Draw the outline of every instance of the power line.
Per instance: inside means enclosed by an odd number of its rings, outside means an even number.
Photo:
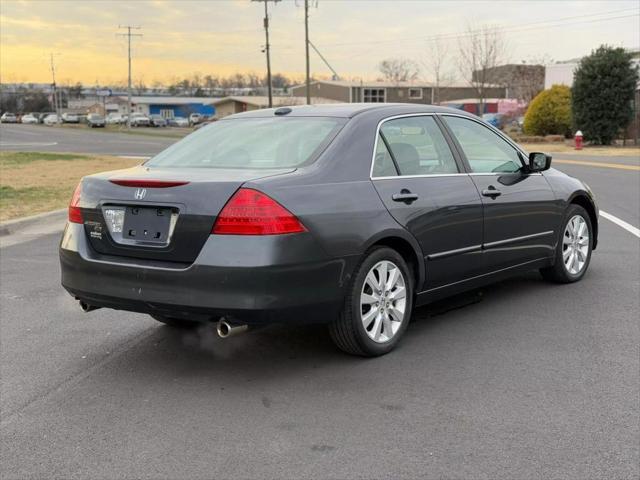
[[[314,50],[333,74],[333,80],[339,80],[340,78],[337,72],[336,71],[328,62],[315,45],[309,40],[308,42],[309,44]]]
[[[138,30],[142,27],[129,25],[123,26],[118,25],[118,29],[127,29],[127,34],[115,34],[118,36],[126,36],[128,40],[128,91],[127,114],[127,128],[130,129],[131,125],[131,115],[132,93],[132,79],[131,56],[131,37],[142,37],[142,34],[132,34],[131,31],[133,29]]]
[[[534,30],[542,28],[548,28],[573,24],[589,23],[612,20],[623,18],[629,18],[640,15],[639,13],[612,17],[605,17],[575,22],[569,22],[574,19],[589,17],[608,15],[625,11],[638,10],[636,9],[625,9],[615,11],[605,12],[567,17],[551,20],[547,20],[508,27],[503,27],[502,31],[506,33],[514,33],[529,30]],[[347,46],[367,44],[376,44],[393,43],[420,40],[434,40],[438,39],[445,40],[450,40],[468,37],[482,31],[481,29],[475,29],[464,33],[454,32],[425,36],[407,37],[374,41],[347,42],[337,43],[327,43],[322,46]],[[550,23],[552,25],[543,25]]]

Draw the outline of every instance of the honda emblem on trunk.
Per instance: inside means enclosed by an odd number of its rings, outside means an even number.
[[[144,199],[145,195],[146,197],[147,189],[145,188],[137,188],[135,192],[135,199],[140,200]]]

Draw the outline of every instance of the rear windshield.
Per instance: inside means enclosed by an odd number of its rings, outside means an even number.
[[[317,156],[333,139],[346,120],[341,118],[317,117],[294,117],[286,118],[255,118],[233,119],[214,122],[173,145],[146,163],[145,166],[156,167],[240,168],[263,169],[296,167],[314,161]]]

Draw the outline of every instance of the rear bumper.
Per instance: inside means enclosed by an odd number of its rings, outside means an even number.
[[[247,323],[295,322],[329,322],[339,313],[356,257],[336,259],[328,258],[316,244],[311,235],[301,235],[293,242],[281,236],[251,237],[223,236],[213,235],[208,239],[194,263],[190,265],[175,264],[101,255],[90,248],[82,224],[67,224],[60,246],[62,285],[73,296],[95,306],[199,320],[207,320],[213,317],[228,316]]]

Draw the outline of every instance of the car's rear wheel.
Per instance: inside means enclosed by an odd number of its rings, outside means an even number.
[[[152,314],[150,316],[154,319],[162,323],[175,328],[190,329],[196,328],[202,324],[196,321],[185,319],[181,319]]]
[[[396,346],[406,329],[411,316],[413,303],[413,282],[410,270],[401,255],[394,250],[386,247],[377,247],[368,254],[355,273],[350,289],[346,297],[341,314],[330,326],[329,331],[334,342],[342,350],[351,354],[365,356],[378,356],[389,352]]]
[[[593,241],[593,231],[589,215],[584,208],[578,205],[571,205],[566,212],[560,237],[556,249],[554,265],[540,270],[545,279],[559,283],[569,283],[579,281],[585,274],[590,263]]]

